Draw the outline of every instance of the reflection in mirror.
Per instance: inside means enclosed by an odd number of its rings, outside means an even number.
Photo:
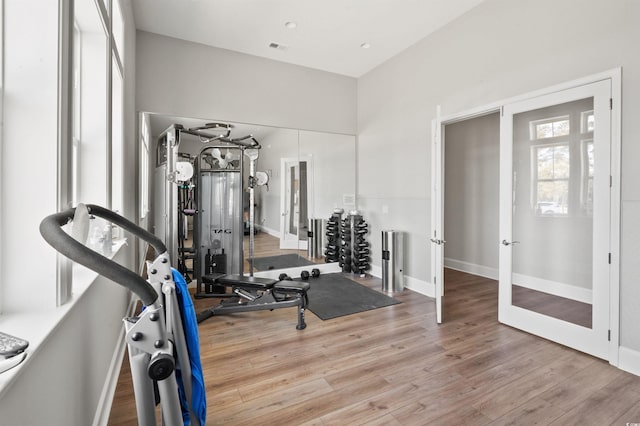
[[[232,136],[252,134],[261,145],[256,170],[264,173],[268,178],[268,183],[254,189],[254,219],[256,227],[254,253],[256,259],[267,258],[266,263],[255,262],[255,270],[279,269],[324,262],[324,257],[309,259],[307,255],[308,223],[311,218],[329,219],[334,208],[355,209],[355,137],[351,135],[335,134],[239,123],[225,121],[233,126]],[[152,138],[157,145],[158,136],[173,124],[180,124],[187,128],[198,127],[210,122],[221,122],[217,119],[193,119],[155,114],[148,114]],[[197,137],[182,132],[179,151],[186,156],[197,156],[204,144]],[[249,231],[245,226],[244,247],[244,271],[249,273]],[[244,218],[248,221],[248,194],[245,194]],[[248,166],[244,171],[245,183],[248,176]],[[193,225],[191,221],[185,225],[191,231]],[[152,210],[156,203],[152,200]],[[151,152],[156,152],[152,145]]]

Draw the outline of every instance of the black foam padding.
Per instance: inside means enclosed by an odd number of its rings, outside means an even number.
[[[61,227],[74,218],[75,208],[51,215],[43,219],[39,227],[41,235],[50,245],[63,255],[132,291],[140,298],[145,305],[152,305],[158,297],[152,286],[140,276],[119,264],[101,255],[82,244],[64,231]],[[129,229],[122,226],[122,221],[118,220],[117,224],[125,229]],[[92,214],[96,206],[91,206]],[[136,224],[132,226],[138,228]],[[100,215],[102,217],[107,218],[106,216]],[[137,232],[132,232],[137,235]]]
[[[233,275],[225,275],[217,279],[216,282],[223,285],[228,286],[238,287],[251,289],[255,289],[266,290],[271,288],[278,282],[276,280],[265,278],[245,276],[232,274]]]
[[[288,281],[281,281],[274,285],[274,290],[285,292],[298,293],[304,293],[308,291],[310,287],[310,282]]]
[[[212,274],[207,274],[202,276],[202,282],[205,283],[213,283],[215,284],[219,278],[225,276],[225,274],[221,273],[214,273]]]

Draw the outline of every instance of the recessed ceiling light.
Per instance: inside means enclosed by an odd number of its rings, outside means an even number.
[[[289,21],[285,23],[285,27],[289,29],[293,29],[297,28],[297,23],[293,21]]]
[[[369,49],[371,46],[370,44],[365,42],[360,45],[361,48],[365,49]]]

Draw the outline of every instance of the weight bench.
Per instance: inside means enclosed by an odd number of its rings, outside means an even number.
[[[199,323],[213,316],[233,313],[277,309],[298,306],[298,322],[296,328],[300,330],[306,328],[305,317],[305,311],[308,305],[308,299],[307,292],[311,285],[307,282],[302,282],[286,280],[280,281],[271,279],[238,275],[224,275],[215,274],[202,276],[203,283],[225,287],[225,293],[205,294],[204,297],[210,298],[220,298],[224,299],[218,305],[210,308],[198,314],[196,319]],[[226,292],[229,288],[231,292]]]

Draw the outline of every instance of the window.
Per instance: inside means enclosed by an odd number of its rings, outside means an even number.
[[[100,10],[92,0],[80,0],[75,2],[74,13],[75,25],[78,31],[74,31],[74,45],[76,46],[75,61],[73,67],[77,85],[73,108],[73,127],[77,133],[74,138],[76,162],[74,167],[76,168],[72,185],[75,189],[74,203],[107,205],[107,180],[108,176],[107,163],[108,132],[107,127],[108,98],[107,87],[109,64],[107,60],[108,39]]]
[[[534,169],[535,173],[534,180],[536,198],[537,202],[536,207],[537,214],[548,215],[566,215],[568,211],[570,167],[570,152],[568,144],[556,144],[558,145],[533,146],[534,152],[532,156],[535,162]]]
[[[111,143],[111,150],[112,154],[111,159],[111,209],[117,212],[123,212],[123,175],[124,171],[123,162],[123,96],[122,77],[120,68],[114,56],[112,67],[112,120]]]
[[[528,133],[530,150],[531,198],[531,207],[537,216],[548,217],[557,217],[581,215],[592,216],[594,155],[593,134],[595,124],[592,97],[571,102],[550,110],[544,109],[532,112],[530,118],[524,123],[523,130]]]
[[[563,116],[546,119],[533,121],[530,124],[531,139],[544,139],[569,135],[571,130],[569,116]]]
[[[116,8],[117,19],[110,20],[105,3],[92,0],[75,0],[73,10],[71,93],[70,111],[72,118],[69,145],[70,181],[68,198],[73,206],[79,203],[101,205],[123,213],[124,201],[123,181],[124,165],[124,117],[123,66],[117,49],[124,44],[124,24],[118,1],[114,0],[110,6]],[[109,230],[96,219],[89,237],[95,241],[100,233],[103,241]],[[58,288],[75,280],[77,276],[75,269],[71,278],[61,277],[58,281]],[[93,248],[100,250],[107,249],[107,244],[98,244],[93,241]],[[117,37],[110,32],[113,26],[117,32]]]

